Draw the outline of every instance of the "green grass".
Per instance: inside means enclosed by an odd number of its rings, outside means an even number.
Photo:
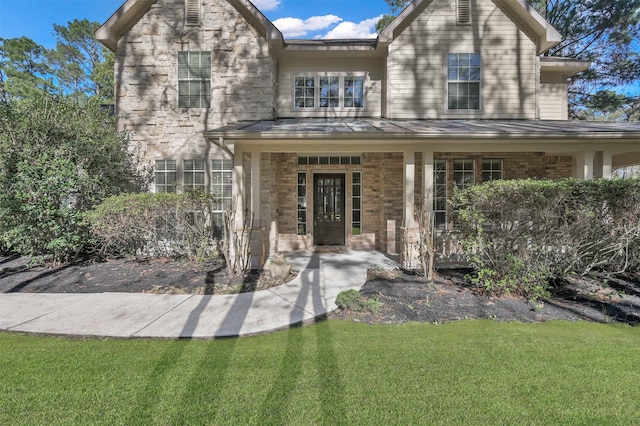
[[[467,321],[436,326],[420,324],[375,326],[339,321],[330,321],[265,336],[209,341],[127,340],[85,340],[0,333],[0,424],[127,424],[257,424],[326,425],[453,424],[545,424],[624,425],[640,423],[640,328],[616,325],[558,322],[539,324],[508,324],[489,321]]]

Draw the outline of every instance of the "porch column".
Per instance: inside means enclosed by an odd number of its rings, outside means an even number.
[[[612,179],[612,155],[610,151],[596,151],[594,158],[594,178],[597,179],[601,178],[608,179]]]
[[[575,176],[577,179],[588,180],[592,180],[594,177],[594,151],[586,151],[575,154],[576,167]]]
[[[260,228],[261,226],[260,214],[261,206],[261,187],[261,152],[255,151],[251,151],[251,198],[250,207],[254,217],[254,228]]]
[[[423,177],[423,186],[422,184],[423,192],[422,196],[426,204],[427,211],[432,212],[433,210],[433,186],[434,164],[433,151],[423,151],[422,153],[423,163],[422,167],[423,171],[422,175]]]
[[[244,160],[244,151],[236,145],[233,160],[232,190],[233,200],[235,203],[236,219],[236,227],[241,228],[243,224],[243,214],[245,206],[245,201],[246,191],[245,187]]]
[[[404,152],[404,184],[403,188],[404,208],[404,213],[403,217],[404,227],[408,228],[412,228],[416,226],[414,216],[415,192],[415,152]]]

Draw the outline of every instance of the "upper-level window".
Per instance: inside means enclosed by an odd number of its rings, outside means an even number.
[[[315,108],[315,77],[295,77],[295,108]]]
[[[183,108],[209,108],[211,101],[211,52],[178,52],[178,107]]]
[[[335,108],[339,107],[339,97],[340,81],[339,77],[319,77],[319,107],[324,108],[330,107]]]
[[[294,107],[298,109],[303,108],[364,108],[364,88],[365,76],[347,76],[343,77],[335,76],[323,76],[319,77],[311,76],[297,76],[294,80]]]
[[[344,77],[344,107],[349,108],[364,108],[364,77]]]
[[[480,110],[480,90],[481,68],[481,61],[480,54],[474,53],[456,53],[448,55],[448,110]]]

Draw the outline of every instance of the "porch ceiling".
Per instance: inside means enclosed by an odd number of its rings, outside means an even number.
[[[600,139],[613,140],[638,143],[634,150],[640,150],[640,122],[614,122],[555,121],[521,120],[394,120],[375,118],[361,118],[357,119],[280,119],[273,121],[261,121],[243,122],[204,132],[205,137],[212,139],[251,140],[343,139],[360,140],[435,140],[452,139],[468,141],[494,139],[526,139],[578,141]]]

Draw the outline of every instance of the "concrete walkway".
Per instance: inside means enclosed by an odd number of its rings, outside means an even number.
[[[283,329],[322,317],[336,308],[335,299],[340,292],[350,289],[358,289],[366,282],[366,270],[373,267],[392,268],[399,266],[397,262],[377,252],[349,251],[345,253],[292,253],[287,255],[287,259],[299,273],[295,280],[282,286],[257,292],[232,295],[180,295],[125,293],[76,294],[12,293],[0,293],[0,330],[45,334],[131,338],[214,338],[251,335]]]

